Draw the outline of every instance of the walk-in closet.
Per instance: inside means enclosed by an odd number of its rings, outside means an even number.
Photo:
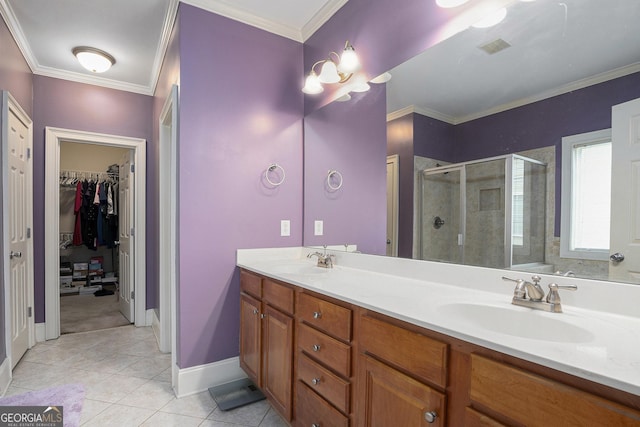
[[[126,325],[131,322],[121,313],[119,306],[118,281],[120,268],[119,229],[120,220],[119,213],[120,196],[119,191],[119,166],[129,154],[129,149],[84,143],[60,142],[60,173],[59,180],[60,202],[59,223],[60,237],[60,330],[61,334],[89,331]]]

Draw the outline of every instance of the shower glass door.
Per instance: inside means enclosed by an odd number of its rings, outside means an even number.
[[[453,168],[442,168],[422,172],[422,195],[420,207],[421,211],[421,259],[425,260],[463,263],[464,225],[462,218],[464,210],[463,202],[465,193],[464,178],[464,167],[457,167]]]

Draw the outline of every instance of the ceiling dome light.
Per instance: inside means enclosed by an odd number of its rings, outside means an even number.
[[[459,6],[464,4],[468,2],[470,0],[436,0],[436,4],[441,7],[444,8],[451,8]]]
[[[488,28],[498,24],[505,18],[507,14],[507,8],[502,8],[485,16],[485,17],[471,26],[478,28]]]
[[[114,57],[99,49],[81,46],[73,48],[72,52],[73,54],[84,68],[94,73],[102,73],[108,70],[116,62]]]

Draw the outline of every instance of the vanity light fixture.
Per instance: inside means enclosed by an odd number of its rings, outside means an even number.
[[[391,80],[392,76],[389,72],[384,72],[384,73],[370,80],[370,83],[379,84],[385,83]]]
[[[361,65],[353,46],[347,41],[341,56],[334,52],[330,52],[329,57],[325,59],[318,61],[312,66],[309,74],[306,79],[302,92],[309,94],[317,94],[323,92],[323,84],[345,83],[360,69]],[[316,73],[315,68],[321,64],[320,74]]]
[[[79,46],[72,49],[73,54],[84,68],[94,73],[102,73],[108,70],[116,62],[115,58],[106,52],[96,48],[84,46]]]

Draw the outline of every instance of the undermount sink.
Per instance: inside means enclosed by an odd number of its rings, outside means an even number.
[[[292,263],[286,264],[274,265],[269,269],[275,273],[285,274],[304,275],[306,276],[311,275],[316,275],[325,273],[329,270],[318,266],[314,264],[308,263]]]
[[[470,303],[450,303],[437,308],[439,313],[453,319],[460,319],[481,328],[502,334],[523,338],[544,341],[575,343],[589,342],[595,337],[590,331],[562,320],[562,314],[551,314],[523,308],[507,306],[503,307]]]

